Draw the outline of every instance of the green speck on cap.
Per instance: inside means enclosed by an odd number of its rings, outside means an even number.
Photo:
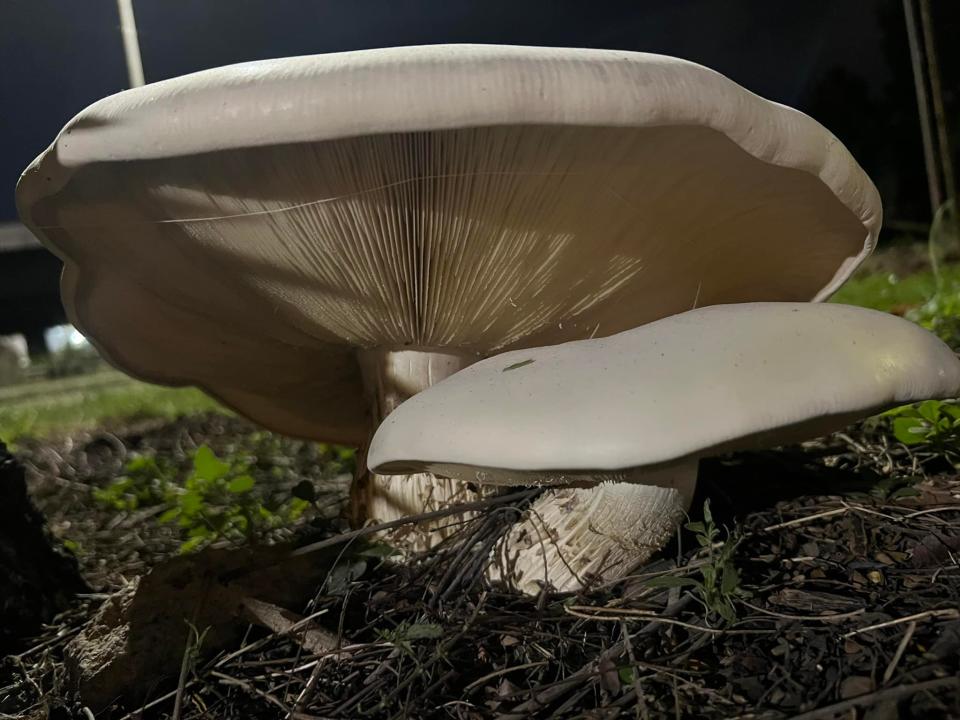
[[[517,362],[508,366],[503,369],[503,372],[511,371],[531,364],[534,362],[534,359],[528,359],[526,360]]]

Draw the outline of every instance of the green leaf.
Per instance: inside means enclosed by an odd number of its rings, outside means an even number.
[[[905,405],[886,411],[879,416],[883,417],[919,417],[916,407],[912,405]]]
[[[929,428],[927,424],[922,420],[917,418],[902,417],[894,420],[893,425],[893,432],[897,440],[906,445],[913,445],[922,443],[926,441]]]
[[[179,507],[174,507],[169,509],[160,515],[157,520],[159,523],[163,524],[171,522],[179,516],[181,511]]]
[[[416,623],[406,628],[401,635],[403,639],[408,641],[426,639],[436,639],[443,636],[443,627],[437,624],[427,623]]]
[[[730,623],[736,622],[736,614],[732,605],[728,603],[724,602],[718,604],[714,609],[723,619]]]
[[[180,512],[185,515],[193,515],[199,512],[203,506],[203,497],[197,491],[193,491],[182,494],[179,499]]]
[[[529,365],[534,363],[536,361],[533,359],[529,359],[514,363],[504,368],[503,368],[502,372],[506,372],[521,368]]]
[[[191,526],[187,532],[188,537],[195,538],[205,539],[209,538],[215,534],[214,530],[204,524],[198,524]],[[219,518],[215,518],[214,525],[222,524]]]
[[[709,499],[705,499],[703,507],[703,512],[704,520],[707,525],[713,525],[713,519]]]
[[[732,562],[724,565],[722,569],[721,588],[721,592],[725,594],[733,593],[739,585],[739,574]]]
[[[229,463],[221,461],[207,445],[201,445],[195,452],[193,460],[193,467],[194,473],[197,477],[212,481],[220,479],[226,476],[229,472],[231,467]]]
[[[137,455],[128,461],[125,466],[125,471],[128,473],[133,473],[154,468],[156,466],[152,459],[147,456],[141,455]]]
[[[933,424],[936,423],[940,413],[939,412],[942,402],[935,400],[928,400],[919,404],[917,410],[919,415]]]
[[[294,521],[301,517],[306,510],[312,505],[308,502],[298,498],[293,498],[287,505],[284,513],[288,521]]]
[[[703,584],[706,588],[713,589],[716,584],[717,574],[717,570],[714,566],[708,565],[704,565],[700,570],[703,580]]]
[[[686,529],[690,531],[695,533],[702,534],[706,533],[706,529],[703,522],[692,522],[685,525]]]
[[[182,554],[188,554],[199,550],[207,541],[206,537],[197,536],[192,538],[191,538],[181,544],[179,552]]]
[[[950,403],[945,403],[941,406],[940,411],[948,416],[952,419],[960,421],[960,406]]]
[[[621,682],[626,685],[632,685],[634,682],[634,671],[632,667],[623,667],[618,670],[618,675]]]
[[[227,486],[228,491],[235,494],[247,493],[252,490],[255,484],[255,481],[253,477],[249,475],[240,475],[230,480]]]

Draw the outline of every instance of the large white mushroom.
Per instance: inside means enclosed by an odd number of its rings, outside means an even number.
[[[747,303],[697,309],[606,338],[511,352],[475,364],[409,400],[386,419],[374,437],[367,460],[378,473],[426,472],[483,483],[507,485],[563,485],[567,488],[544,494],[499,547],[493,574],[530,593],[547,583],[560,590],[575,590],[590,581],[615,579],[650,556],[671,536],[689,505],[699,458],[739,449],[764,448],[819,436],[887,408],[919,400],[960,396],[960,359],[936,336],[906,320],[876,311],[841,305],[804,303]]]
[[[819,124],[797,111],[763,100],[709,69],[674,58],[617,51],[459,45],[384,49],[257,62],[215,69],[129,90],[99,101],[76,116],[24,174],[16,190],[20,217],[65,264],[61,292],[70,318],[113,364],[151,383],[196,385],[269,428],[293,435],[364,446],[380,420],[402,400],[482,357],[518,348],[610,335],[696,306],[759,300],[804,301],[828,296],[873,248],[881,220],[877,191],[843,146]],[[382,520],[436,507],[467,492],[453,480],[381,478],[361,472],[354,496],[356,515]]]

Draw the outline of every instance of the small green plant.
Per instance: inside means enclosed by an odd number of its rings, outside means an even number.
[[[382,641],[391,643],[409,654],[413,655],[412,643],[421,640],[432,640],[444,637],[443,628],[439,625],[431,623],[422,623],[418,622],[412,623],[406,621],[392,629],[376,631],[378,636]]]
[[[728,533],[725,541],[721,541],[721,531],[714,522],[708,499],[703,506],[703,522],[688,522],[685,527],[694,534],[699,545],[708,552],[706,563],[697,568],[701,578],[664,576],[647,581],[647,585],[653,587],[689,587],[707,611],[716,615],[728,622],[734,622],[736,618],[736,598],[750,597],[750,593],[741,587],[739,574],[734,561],[734,554],[740,539]]]
[[[107,486],[93,491],[95,501],[105,507],[120,511],[131,511],[164,503],[170,499],[177,470],[164,460],[144,455],[139,455],[129,460],[124,469],[124,474],[113,481]]]
[[[336,445],[330,445],[321,443],[317,445],[318,451],[328,473],[332,475],[343,474],[348,474],[352,475],[355,473],[356,463],[355,451],[353,448]]]
[[[290,523],[299,518],[311,503],[298,497],[289,497],[279,501],[269,502],[258,493],[253,492],[256,482],[247,463],[222,461],[208,446],[203,445],[194,453],[192,469],[183,486],[174,488],[173,506],[159,517],[159,523],[176,522],[187,538],[181,546],[181,553],[191,552],[220,539],[236,542],[255,542],[261,540],[269,531]]]
[[[960,464],[960,405],[949,402],[934,400],[929,400],[918,404],[898,408],[884,413],[883,417],[890,420],[893,434],[897,440],[908,446],[927,446],[932,450],[947,457],[949,461],[955,465]]]
[[[928,237],[928,254],[935,282],[935,291],[923,304],[907,313],[907,318],[932,331],[953,348],[960,348],[960,287],[955,280],[951,282],[946,273],[943,260],[950,251],[955,252],[960,239],[957,235],[958,226],[954,201],[951,199],[942,205],[935,214]]]
[[[61,543],[64,549],[79,559],[85,552],[79,542],[68,538],[64,538]]]
[[[96,503],[113,510],[131,512],[139,509],[163,505],[169,506],[156,520],[161,523],[177,524],[182,539],[181,552],[190,553],[218,540],[240,543],[261,541],[272,531],[294,522],[311,506],[313,495],[308,482],[299,483],[291,493],[267,493],[258,489],[249,461],[236,459],[228,461],[222,460],[207,446],[203,445],[196,450],[192,457],[191,467],[182,484],[178,482],[178,471],[172,464],[160,458],[137,456],[127,463],[124,474],[105,487],[94,491]]]
[[[934,333],[950,346],[955,349],[960,348],[960,289],[954,288],[939,291],[922,305],[909,311],[906,317]]]

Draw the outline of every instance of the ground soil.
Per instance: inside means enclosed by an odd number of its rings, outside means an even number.
[[[404,567],[378,558],[375,545],[348,542],[308,603],[295,609],[337,637],[339,646],[328,650],[251,626],[231,648],[201,655],[178,688],[177,677],[160,678],[146,703],[117,702],[96,718],[160,718],[179,713],[180,718],[754,718],[960,718],[960,481],[954,468],[936,453],[910,451],[869,423],[846,433],[798,447],[705,461],[692,519],[702,518],[703,499],[710,498],[715,523],[726,528],[714,546],[702,547],[687,529],[655,560],[618,584],[578,595],[521,598],[485,584],[481,572],[487,552],[531,497],[491,507],[436,552]],[[297,544],[335,536],[346,529],[335,515],[346,489],[323,470],[314,445],[265,436],[235,417],[203,416],[20,445],[33,496],[58,536],[69,539],[92,589],[0,667],[0,717],[90,718],[66,679],[62,649],[109,596],[180,548],[172,528],[155,523],[156,509],[129,515],[108,512],[91,501],[91,492],[120,473],[131,452],[154,452],[186,464],[190,449],[206,442],[220,454],[253,454],[258,472],[286,487],[300,477],[316,486],[325,507],[280,538]],[[737,544],[731,556],[740,576],[727,589],[735,617],[726,619],[685,578],[701,581],[723,551],[723,544]]]

